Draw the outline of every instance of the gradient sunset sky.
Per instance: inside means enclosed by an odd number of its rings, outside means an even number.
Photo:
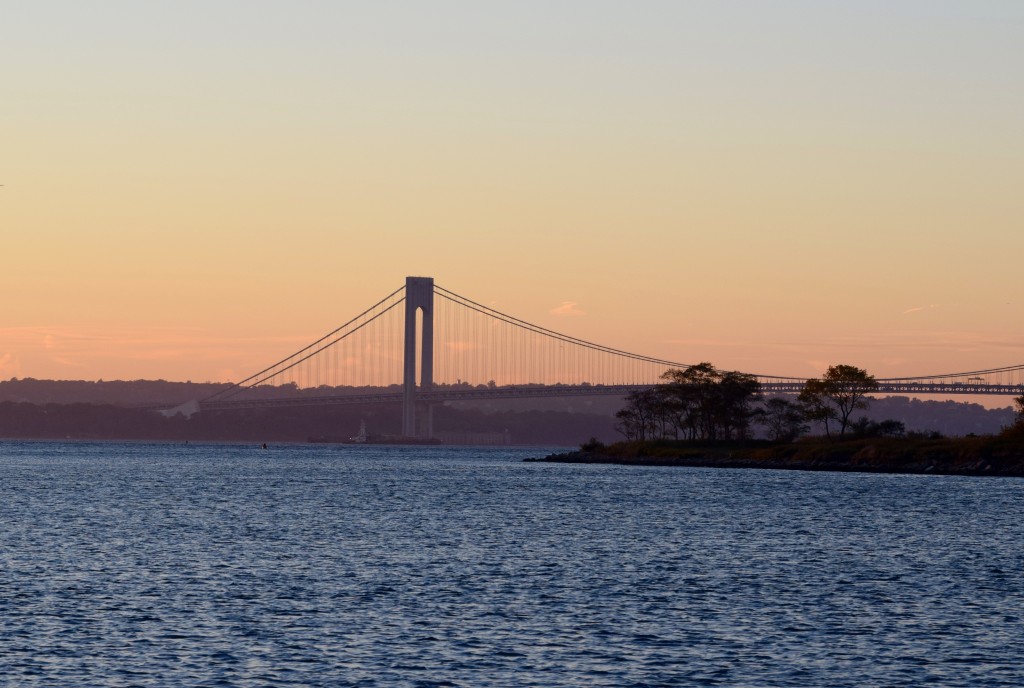
[[[0,228],[4,260],[0,275],[0,378],[234,380],[270,363],[345,321],[415,275],[433,276],[443,286],[540,325],[607,345],[678,361],[711,361],[721,368],[805,377],[819,375],[828,363],[852,363],[881,376],[950,372],[1024,363],[1024,3],[1017,0],[756,1],[278,2],[38,1],[6,4],[0,20]]]

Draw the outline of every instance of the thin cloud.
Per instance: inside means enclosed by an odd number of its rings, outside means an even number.
[[[577,302],[567,301],[563,301],[560,306],[555,307],[549,311],[551,315],[562,316],[580,316],[585,315],[585,312],[577,307],[578,306]]]
[[[936,304],[929,304],[929,305],[910,308],[902,312],[904,315],[923,311],[933,309],[939,306]]]

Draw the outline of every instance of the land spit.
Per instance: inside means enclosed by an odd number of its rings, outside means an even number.
[[[783,444],[752,441],[714,444],[670,441],[626,442],[606,446],[589,444],[578,450],[525,460],[536,462],[593,464],[615,464],[637,466],[673,466],[915,474],[1024,477],[1024,433],[1014,432],[996,436],[934,439],[876,438],[830,440],[814,438]]]

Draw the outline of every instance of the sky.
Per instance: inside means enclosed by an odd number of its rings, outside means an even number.
[[[0,378],[238,380],[334,328],[401,285],[407,275],[432,276],[446,288],[546,327],[636,353],[765,374],[815,377],[833,362],[859,365],[880,377],[955,372],[1024,363],[1024,227],[1024,4],[1016,0],[690,1],[347,2],[326,0],[145,2],[40,0],[4,3],[0,37]]]

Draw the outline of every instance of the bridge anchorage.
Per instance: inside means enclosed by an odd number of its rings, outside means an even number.
[[[604,395],[620,396],[655,385],[668,368],[686,368],[689,364],[632,353],[569,336],[525,321],[436,285],[432,277],[407,277],[405,284],[341,326],[289,356],[198,403],[201,410],[259,407],[383,403],[402,405],[401,434],[409,439],[433,436],[433,405],[449,401]],[[1024,364],[999,368],[938,375],[878,379],[878,394],[941,395],[978,394],[1016,396],[1024,394]],[[766,393],[799,393],[806,378],[756,374]]]

